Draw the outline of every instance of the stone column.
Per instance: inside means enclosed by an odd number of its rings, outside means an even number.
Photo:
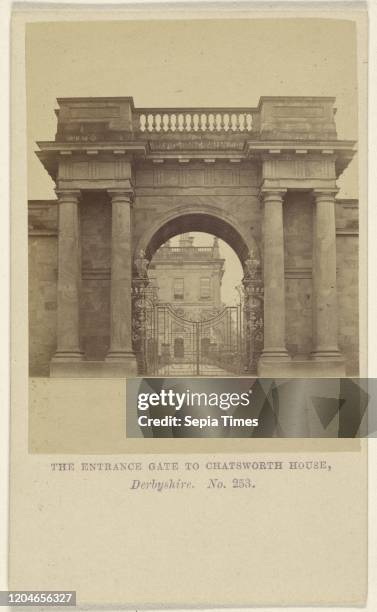
[[[56,363],[64,363],[81,361],[83,357],[80,347],[79,332],[79,318],[81,274],[81,250],[79,226],[79,190],[57,190],[58,202],[58,273],[57,296],[57,350],[51,362]]]
[[[314,235],[313,244],[313,325],[314,347],[312,355],[314,360],[343,360],[338,347],[338,323],[336,277],[336,236],[335,213],[335,198],[336,190],[314,190],[315,206],[313,220]]]
[[[120,189],[107,191],[111,197],[112,211],[111,264],[111,309],[110,350],[105,360],[125,364],[124,374],[137,374],[136,359],[132,347],[132,261],[131,238],[131,214],[132,192]]]
[[[264,346],[261,358],[262,361],[288,361],[289,357],[285,343],[285,290],[284,257],[283,205],[283,197],[287,190],[267,190],[262,192],[264,207],[264,232],[263,236],[264,250],[263,264],[264,268]]]

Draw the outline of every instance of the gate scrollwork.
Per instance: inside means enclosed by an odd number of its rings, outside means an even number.
[[[145,325],[146,309],[145,294],[148,283],[148,279],[134,278],[132,285],[132,310],[133,314],[132,319],[132,335],[133,349],[135,353],[138,364],[138,369],[141,373],[145,373],[144,352],[144,341]]]
[[[263,311],[264,293],[263,282],[261,276],[261,268],[260,261],[253,249],[244,263],[244,275],[242,283],[244,290],[244,312],[245,330],[246,352],[246,371],[253,374],[257,372],[257,366],[259,358],[263,349],[264,335],[264,320]]]
[[[134,258],[133,267],[134,276],[132,282],[132,335],[133,349],[135,353],[138,364],[138,369],[140,373],[146,373],[145,343],[145,335],[147,311],[148,301],[150,298],[148,271],[149,261],[146,257],[144,250],[140,250]]]

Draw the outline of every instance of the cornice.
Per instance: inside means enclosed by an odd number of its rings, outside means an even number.
[[[246,140],[244,152],[248,155],[259,153],[265,153],[276,156],[286,153],[300,154],[304,155],[307,153],[321,153],[325,155],[329,155],[344,151],[353,155],[356,151],[355,146],[357,141],[351,140],[293,140],[289,141],[285,140]]]

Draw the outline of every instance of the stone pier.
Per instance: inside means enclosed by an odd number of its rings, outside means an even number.
[[[284,239],[283,216],[283,199],[287,190],[262,191],[264,211],[263,223],[264,283],[264,346],[260,362],[260,367],[269,366],[276,367],[281,361],[286,362],[290,359],[286,348],[285,329],[285,285],[284,262]]]
[[[335,192],[331,190],[314,190],[315,200],[313,218],[314,222],[313,249],[313,294],[314,298],[313,321],[313,342],[314,348],[312,356],[315,361],[337,361],[340,369],[344,364],[344,359],[339,351],[338,342],[338,312],[337,308],[336,255]]]
[[[132,289],[132,262],[131,239],[131,214],[132,192],[117,190],[110,190],[109,194],[111,198],[112,212],[111,257],[111,313],[110,336],[110,349],[106,358],[107,362],[116,363],[120,365],[124,364],[125,372],[130,375],[137,374],[136,359],[132,347],[132,313],[131,309],[132,301],[131,293]]]
[[[80,348],[80,322],[79,317],[81,274],[81,248],[79,224],[79,190],[58,190],[58,221],[59,225],[58,242],[58,271],[57,294],[57,348],[51,363],[51,375],[64,373],[71,362],[75,364],[83,360],[83,354]]]

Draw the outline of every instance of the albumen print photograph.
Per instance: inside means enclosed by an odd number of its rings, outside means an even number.
[[[26,51],[29,152],[29,364],[31,377],[64,377],[191,376],[338,377],[359,375],[358,306],[358,228],[359,204],[356,155],[358,129],[355,25],[344,20],[276,20],[28,24],[26,35]]]
[[[12,226],[13,260],[13,381],[11,457],[10,589],[74,593],[73,602],[88,609],[196,608],[270,606],[364,606],[367,595],[367,405],[372,392],[366,381],[366,180],[366,11],[254,10],[219,12],[212,10],[76,10],[69,8],[42,11],[19,8],[13,15]]]
[[[309,393],[309,422],[302,409],[284,425],[282,412],[274,430],[259,428],[259,434],[331,435],[332,405],[324,421],[311,396],[336,394],[343,402],[343,391],[324,391],[321,380],[360,376],[359,302],[365,298],[366,286],[359,283],[359,210],[367,201],[359,202],[357,156],[358,107],[356,27],[353,21],[313,19],[200,20],[34,23],[26,25],[26,52],[28,139],[29,349],[31,449],[37,451],[68,448],[67,379],[72,397],[79,398],[82,428],[93,403],[85,389],[116,393],[123,380],[146,376],[168,381],[185,378],[228,379],[319,379],[317,391]],[[137,415],[133,395],[128,396],[128,422]],[[57,433],[61,445],[51,442],[57,422],[66,426]],[[238,436],[239,429],[217,431],[221,437]],[[352,425],[349,437],[359,431]]]

